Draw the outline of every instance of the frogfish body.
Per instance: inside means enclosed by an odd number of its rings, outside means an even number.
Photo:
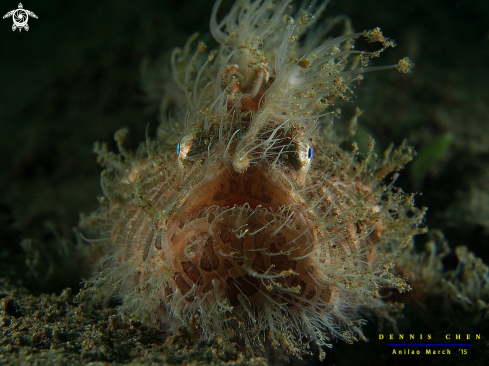
[[[413,65],[407,57],[392,67],[366,67],[369,60],[395,44],[377,29],[353,34],[348,19],[335,18],[324,24],[318,21],[325,8],[292,10],[291,1],[238,0],[221,22],[216,19],[220,0],[213,8],[210,29],[220,48],[208,54],[202,41],[195,46],[193,36],[183,50],[175,49],[171,62],[174,90],[163,98],[163,121],[154,140],[147,139],[136,153],[127,152],[121,145],[127,129],[116,133],[120,154],[109,153],[105,145],[97,145],[98,161],[106,168],[102,175],[103,196],[100,209],[81,221],[97,242],[103,241],[104,256],[100,264],[100,273],[87,283],[108,296],[117,295],[124,299],[119,312],[133,316],[154,327],[175,329],[182,325],[197,324],[202,338],[220,337],[236,344],[250,355],[262,355],[268,344],[284,357],[310,354],[311,342],[320,348],[320,358],[336,337],[349,343],[362,338],[363,313],[386,314],[397,305],[384,301],[381,289],[410,290],[406,280],[393,274],[397,254],[420,230],[424,211],[414,207],[413,198],[389,183],[414,154],[406,144],[388,151],[381,160],[373,153],[373,140],[362,160],[355,146],[350,152],[341,148],[331,126],[335,115],[330,109],[338,99],[349,100],[352,85],[361,82],[363,73],[377,69],[395,68],[406,73]],[[378,52],[355,51],[354,40],[361,37],[380,45]],[[345,35],[328,39],[330,28],[344,23]]]

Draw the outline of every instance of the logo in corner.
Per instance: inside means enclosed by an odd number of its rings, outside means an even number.
[[[14,31],[18,28],[20,33],[23,27],[27,32],[29,29],[28,22],[29,16],[33,17],[37,19],[38,17],[32,12],[28,10],[24,9],[22,3],[19,3],[18,8],[11,11],[4,15],[3,18],[4,19],[8,17],[12,16],[13,22],[12,30]]]

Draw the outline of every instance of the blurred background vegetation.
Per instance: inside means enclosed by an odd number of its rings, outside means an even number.
[[[113,133],[124,126],[131,129],[126,144],[134,149],[143,138],[148,121],[153,133],[158,123],[157,110],[146,103],[140,84],[139,66],[145,56],[154,61],[168,55],[174,47],[182,45],[195,30],[207,35],[210,13],[214,0],[149,0],[134,2],[88,0],[83,2],[52,0],[40,2],[28,1],[22,4],[40,18],[29,20],[30,31],[12,32],[11,18],[0,20],[0,153],[3,169],[0,177],[0,277],[26,286],[32,293],[59,292],[67,286],[77,289],[82,276],[89,276],[91,267],[77,265],[80,259],[73,248],[76,238],[72,231],[82,212],[87,213],[98,207],[97,196],[101,194],[99,179],[101,169],[96,163],[92,148],[94,141],[109,142],[114,150]],[[430,228],[442,230],[451,246],[466,245],[489,264],[489,70],[489,3],[484,0],[414,0],[407,2],[384,0],[330,1],[327,10],[328,16],[347,14],[358,32],[380,26],[386,36],[396,39],[398,47],[383,54],[373,65],[393,64],[406,55],[416,63],[414,75],[403,75],[392,70],[366,74],[361,86],[354,90],[358,98],[352,106],[363,110],[355,140],[361,141],[370,133],[382,151],[392,142],[399,144],[406,138],[419,152],[418,157],[402,173],[398,183],[406,192],[418,192],[417,205],[429,207],[427,223]],[[4,14],[18,6],[17,1],[1,1],[0,13]],[[445,264],[448,268],[457,262],[452,255]],[[232,2],[224,1],[223,14]],[[371,346],[360,352],[376,352]]]

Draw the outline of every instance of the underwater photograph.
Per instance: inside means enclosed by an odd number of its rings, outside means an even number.
[[[482,0],[415,0],[408,2],[381,0],[219,0],[68,1],[16,2],[0,2],[0,152],[3,168],[0,183],[0,365],[207,365],[252,366],[489,365],[489,2]]]

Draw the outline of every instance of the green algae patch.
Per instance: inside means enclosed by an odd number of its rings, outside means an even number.
[[[420,151],[414,160],[411,167],[411,177],[414,182],[418,182],[422,181],[428,172],[445,157],[451,145],[453,138],[450,133],[447,133],[435,139]]]

